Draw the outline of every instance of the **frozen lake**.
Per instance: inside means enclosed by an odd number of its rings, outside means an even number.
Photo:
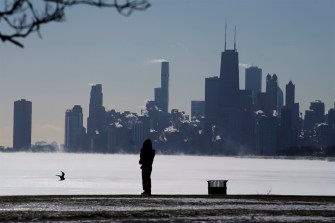
[[[316,160],[298,160],[276,159],[246,158],[218,157],[192,156],[176,156],[156,155],[153,166],[152,181],[152,194],[207,194],[207,180],[216,179],[228,179],[227,194],[276,194],[299,195],[335,195],[335,162]],[[138,194],[142,192],[140,167],[138,163],[139,155],[122,155],[47,153],[0,153],[0,195],[41,195],[72,194]],[[61,169],[66,173],[66,181],[59,181],[55,174],[60,174]]]

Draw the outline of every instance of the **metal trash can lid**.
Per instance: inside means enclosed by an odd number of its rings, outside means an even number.
[[[208,187],[225,187],[228,180],[207,180],[208,184]]]

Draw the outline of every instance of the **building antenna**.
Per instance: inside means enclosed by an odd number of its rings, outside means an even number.
[[[236,52],[236,26],[235,24],[235,28],[234,39],[234,49]]]
[[[227,20],[226,18],[225,25],[225,45],[224,49],[226,52],[226,36],[227,24]]]

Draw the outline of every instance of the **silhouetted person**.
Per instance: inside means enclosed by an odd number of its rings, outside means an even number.
[[[59,177],[60,177],[60,181],[61,181],[65,180],[65,176],[64,178],[65,174],[63,171],[61,171],[62,175],[55,175]]]
[[[151,178],[150,178],[152,170],[152,166],[155,154],[155,150],[153,149],[151,140],[149,139],[148,139],[144,141],[144,142],[141,150],[139,164],[141,164],[142,174],[142,183],[144,192],[141,194],[146,195],[151,195]]]

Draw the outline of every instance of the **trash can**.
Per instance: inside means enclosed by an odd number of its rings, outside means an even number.
[[[219,194],[226,195],[227,193],[227,187],[226,185],[228,180],[207,180],[208,184],[208,194]]]

